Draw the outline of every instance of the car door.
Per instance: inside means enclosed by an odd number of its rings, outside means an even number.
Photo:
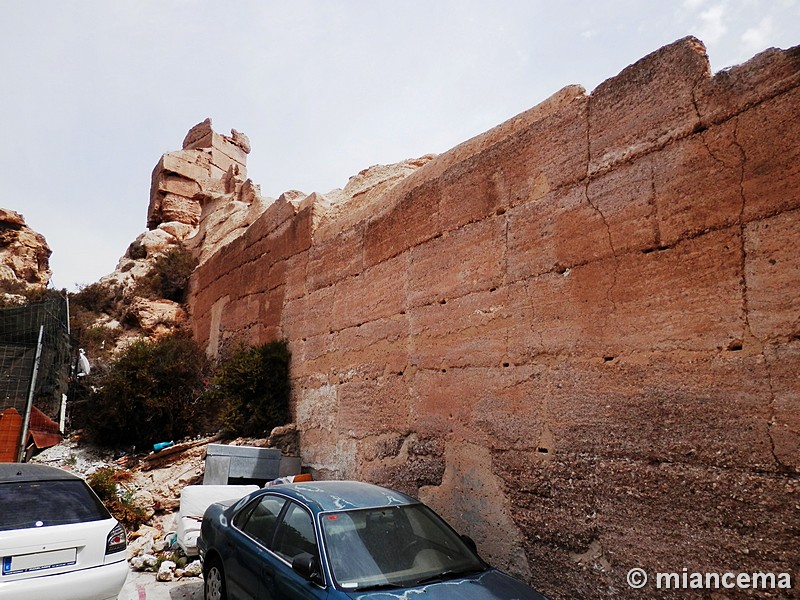
[[[279,516],[286,501],[282,497],[271,495],[264,495],[247,505],[234,519],[234,528],[240,536],[229,550],[230,556],[225,565],[228,593],[231,600],[256,600],[262,598],[260,590],[262,574],[265,566],[279,561],[267,550],[272,542]]]
[[[275,533],[272,549],[279,560],[265,569],[262,580],[264,597],[271,600],[323,599],[327,597],[327,589],[319,582],[311,582],[294,570],[291,566],[293,559],[300,555],[308,553],[320,560],[320,554],[311,513],[296,502],[288,501]]]

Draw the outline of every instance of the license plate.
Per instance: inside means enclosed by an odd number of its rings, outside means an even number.
[[[73,565],[76,563],[77,551],[75,548],[7,557],[3,558],[2,575],[9,575],[59,567]]]

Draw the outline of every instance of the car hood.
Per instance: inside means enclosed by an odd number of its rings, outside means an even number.
[[[513,600],[547,600],[545,597],[524,584],[497,570],[491,569],[477,575],[405,589],[352,592],[347,595],[354,600]]]

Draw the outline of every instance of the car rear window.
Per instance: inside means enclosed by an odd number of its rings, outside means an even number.
[[[0,530],[22,529],[101,520],[110,518],[109,513],[99,500],[82,480],[51,480],[40,482],[16,482],[0,484]]]

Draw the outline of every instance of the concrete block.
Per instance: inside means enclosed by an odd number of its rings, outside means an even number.
[[[280,476],[281,453],[280,449],[245,446],[235,446],[216,444],[209,444],[206,456],[206,473],[204,477],[204,484],[227,484],[229,478],[252,479],[270,481]]]

